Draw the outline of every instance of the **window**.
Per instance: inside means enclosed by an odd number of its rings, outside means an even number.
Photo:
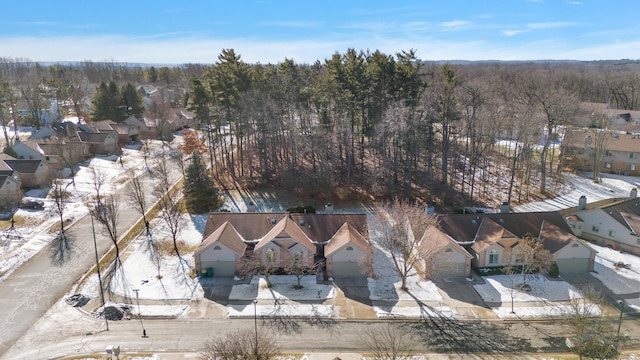
[[[571,246],[574,247],[579,247],[579,244],[575,243]]]
[[[213,249],[216,250],[221,250],[221,247],[216,245],[216,247],[215,245]]]
[[[447,252],[451,252],[454,251],[450,248],[448,248],[444,251]]]
[[[640,244],[640,238],[637,238],[637,244]]]
[[[615,237],[615,231],[613,230],[609,230],[609,237]]]
[[[604,167],[608,169],[612,168],[611,167],[611,163],[607,162],[605,162]]]
[[[355,249],[351,246],[349,246],[344,250],[348,251],[352,251]]]
[[[595,232],[599,232],[599,227],[597,225],[593,225],[592,227],[592,231]]]
[[[633,158],[631,159],[637,158],[637,154],[633,152],[632,151],[629,155],[629,158]]]
[[[634,164],[629,164],[628,166],[628,170],[633,171],[637,170],[636,169],[636,165]]]
[[[605,155],[608,156],[612,156],[613,155],[608,149],[606,152],[605,150]]]
[[[497,250],[491,250],[489,254],[489,264],[498,264],[499,262],[499,254]]]

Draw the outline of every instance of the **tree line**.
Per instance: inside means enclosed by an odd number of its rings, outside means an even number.
[[[421,61],[414,50],[389,54],[351,49],[312,64],[300,64],[289,58],[277,64],[248,64],[232,49],[223,49],[213,65],[191,64],[162,68],[113,63],[83,63],[46,66],[18,59],[0,59],[0,84],[7,84],[0,101],[3,125],[16,116],[8,111],[14,101],[35,102],[34,88],[75,104],[73,92],[90,95],[95,105],[105,93],[119,100],[117,116],[122,117],[122,111],[134,111],[134,106],[126,105],[122,94],[132,84],[151,83],[183,93],[181,104],[196,114],[212,166],[220,174],[249,186],[275,184],[297,192],[317,196],[372,196],[378,198],[420,198],[442,204],[520,202],[529,201],[531,196],[546,196],[559,186],[565,165],[558,143],[564,126],[601,126],[594,119],[579,109],[580,102],[605,102],[616,108],[634,110],[640,108],[638,62],[625,60],[596,62],[493,62],[449,63]]]

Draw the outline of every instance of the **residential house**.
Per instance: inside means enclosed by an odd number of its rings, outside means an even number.
[[[472,256],[472,267],[480,268],[487,267],[502,267],[514,262],[515,249],[522,244],[522,240],[528,235],[537,239],[542,242],[543,247],[549,251],[561,272],[569,273],[593,271],[596,250],[574,235],[561,214],[557,212],[541,212],[539,213],[511,213],[443,215],[438,216],[441,231],[467,250]]]
[[[586,102],[581,104],[581,109],[593,118],[602,117],[607,120],[606,127],[608,128],[623,131],[632,131],[640,129],[640,111],[617,109],[613,109],[608,103],[598,103]]]
[[[54,137],[55,138],[45,139],[40,139],[20,141],[18,138],[12,147],[20,159],[31,160],[43,160],[49,169],[55,170],[59,170],[63,167],[59,157],[55,152],[51,152],[51,148],[46,144],[54,143],[60,140]]]
[[[429,226],[423,235],[418,244],[419,261],[414,266],[417,271],[423,278],[436,280],[455,277],[470,277],[471,273],[471,261],[473,257],[466,249],[449,236],[442,231],[436,226]]]
[[[144,140],[151,139],[155,139],[158,135],[157,131],[148,127],[145,122],[132,115],[123,121],[123,125],[124,124],[128,125],[130,129],[135,128],[137,133],[138,139]]]
[[[42,160],[27,160],[20,159],[16,160],[1,160],[12,169],[19,174],[21,184],[23,188],[37,188],[46,185],[50,180],[50,175],[49,168],[46,162]]]
[[[113,135],[111,132],[95,133],[78,131],[77,135],[81,142],[87,146],[90,154],[115,154],[119,153],[120,149],[118,142],[118,137]]]
[[[206,224],[202,242],[194,254],[197,272],[211,268],[215,276],[232,276],[239,270],[241,259],[253,252],[274,262],[277,267],[283,268],[289,258],[295,254],[300,254],[309,266],[321,261],[326,263],[326,275],[331,276],[367,276],[371,272],[366,258],[371,251],[368,241],[368,231],[366,215],[362,214],[300,214],[278,213],[210,213]]]
[[[640,200],[637,196],[637,190],[632,189],[630,198],[624,199],[607,205],[596,207],[588,207],[586,203],[586,197],[581,198],[577,210],[567,215],[566,220],[576,236],[618,250],[634,254],[640,256]]]
[[[5,154],[5,156],[0,159],[0,197],[10,193],[14,193],[20,191],[21,187],[21,182],[19,174],[5,163],[5,162],[1,160],[10,160],[8,159],[16,160]]]
[[[574,158],[577,170],[588,171],[592,171],[594,158],[600,147],[602,154],[602,161],[600,165],[601,172],[636,176],[640,175],[640,135],[610,131],[591,129],[575,129],[566,131],[564,143],[565,155],[569,158]],[[596,143],[603,141],[601,146]]]

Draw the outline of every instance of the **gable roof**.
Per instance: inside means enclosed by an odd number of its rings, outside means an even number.
[[[425,231],[418,245],[418,248],[421,253],[436,253],[445,248],[451,247],[462,253],[469,258],[474,258],[469,252],[447,235],[440,230],[437,226],[431,225]]]
[[[640,198],[632,198],[607,206],[602,207],[601,210],[608,214],[608,215],[634,233],[640,233],[640,224],[636,219],[636,217],[640,216]]]
[[[548,250],[552,254],[553,254],[565,247],[569,244],[578,239],[577,237],[572,234],[568,232],[564,231],[557,226],[549,222],[543,221],[543,222],[539,236],[539,238],[542,242],[544,248]]]
[[[499,240],[507,238],[513,239],[518,237],[491,219],[487,218],[482,218],[481,223],[477,231],[472,248],[476,251],[481,251],[498,242]]]
[[[594,146],[592,138],[595,134],[594,131],[602,131],[606,132],[605,149],[609,151],[628,152],[640,152],[640,135],[626,133],[615,131],[605,130],[571,129],[566,132],[565,136],[565,140],[569,148],[584,149],[585,147]]]
[[[82,142],[102,144],[108,137],[112,137],[110,133],[97,133],[77,132],[78,136]]]
[[[296,223],[292,221],[290,217],[285,216],[266,234],[263,236],[255,247],[256,250],[279,238],[291,238],[299,244],[308,249],[315,252],[316,248],[315,246],[309,238]]]
[[[366,252],[370,252],[370,246],[368,242],[357,229],[350,225],[349,223],[345,222],[329,241],[325,247],[325,256],[329,256],[344,246],[348,244],[352,244],[358,247],[362,250]]]
[[[196,255],[214,243],[220,243],[233,251],[239,256],[243,255],[247,247],[243,240],[244,240],[232,225],[226,220],[222,225],[202,241],[195,253]]]
[[[462,214],[438,215],[438,219],[439,225],[443,232],[451,237],[458,242],[471,242],[475,239],[483,219],[489,219],[514,235],[519,238],[523,238],[526,234],[530,234],[537,238],[544,220],[557,226],[564,231],[571,233],[571,230],[560,213],[554,211],[552,212],[508,213],[484,214]]]
[[[323,243],[329,241],[345,222],[349,223],[354,229],[366,239],[368,239],[368,230],[366,214],[343,214],[291,213],[232,213],[209,213],[203,235],[205,238],[226,221],[229,221],[243,238],[250,241],[260,239],[285,217],[289,217],[294,223],[298,224],[300,228],[308,238],[315,242]]]
[[[17,172],[21,174],[31,174],[35,173],[42,162],[42,160],[3,160],[7,165]]]

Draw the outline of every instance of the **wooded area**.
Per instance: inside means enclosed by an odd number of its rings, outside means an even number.
[[[580,111],[580,102],[608,103],[614,108],[640,110],[640,62],[628,60],[592,62],[424,62],[417,58],[414,51],[402,51],[393,55],[351,49],[312,64],[299,64],[288,58],[276,64],[246,64],[233,49],[224,49],[212,65],[193,64],[156,68],[152,66],[92,62],[44,65],[20,59],[0,59],[0,105],[2,126],[14,120],[20,125],[41,125],[39,110],[45,99],[56,99],[61,105],[57,111],[74,113],[89,120],[92,115],[83,113],[80,106],[85,96],[93,97],[104,83],[131,91],[131,84],[153,84],[163,90],[162,104],[146,105],[144,116],[155,120],[167,112],[166,105],[185,107],[196,114],[203,139],[212,158],[211,164],[219,179],[238,181],[248,187],[273,185],[316,198],[409,198],[449,206],[477,204],[496,206],[503,202],[517,203],[553,193],[561,183],[559,175],[566,169],[559,142],[564,126],[607,127],[600,117]],[[22,117],[10,110],[16,107],[30,110]],[[5,138],[9,144],[12,136],[5,132]]]

